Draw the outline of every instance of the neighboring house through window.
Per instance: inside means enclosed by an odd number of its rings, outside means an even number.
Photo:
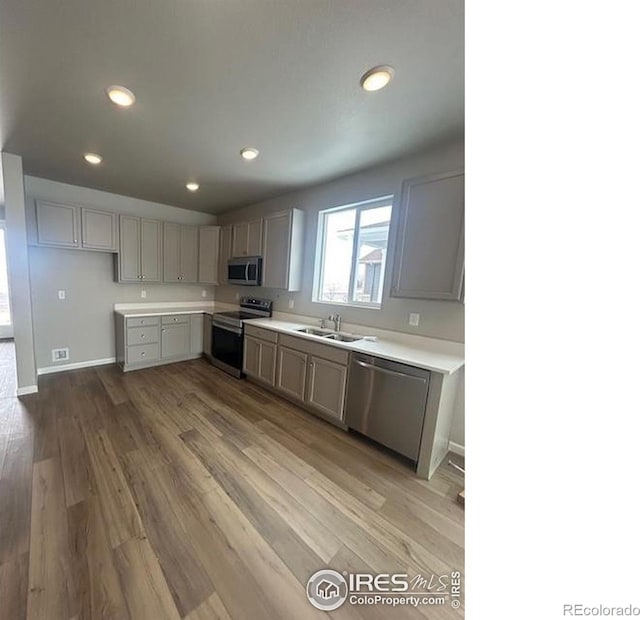
[[[364,202],[320,211],[319,216],[318,243],[315,270],[313,302],[358,305],[377,307],[381,306],[393,196],[387,196]]]

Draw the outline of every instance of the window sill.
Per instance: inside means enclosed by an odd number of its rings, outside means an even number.
[[[355,308],[371,310],[381,310],[383,304],[372,304],[352,302],[335,302],[313,299],[312,298],[312,303],[340,308],[339,307]]]

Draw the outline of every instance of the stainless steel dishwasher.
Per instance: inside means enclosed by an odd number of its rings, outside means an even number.
[[[351,359],[346,408],[346,423],[349,427],[413,460],[417,460],[423,427],[430,376],[429,371],[374,357],[353,352]]]

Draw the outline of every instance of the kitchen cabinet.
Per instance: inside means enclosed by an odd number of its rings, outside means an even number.
[[[163,281],[169,283],[177,282],[182,283],[197,283],[198,255],[198,227],[164,222],[163,229]]]
[[[162,364],[198,358],[202,355],[204,348],[204,332],[207,319],[210,327],[210,317],[199,313],[136,317],[126,317],[116,311],[115,315],[116,347],[116,360],[125,372]]]
[[[219,273],[218,265],[220,238],[220,227],[216,226],[201,226],[199,229],[199,238],[198,251],[199,255],[198,270],[198,281],[201,283],[218,285],[219,283],[218,277]]]
[[[262,219],[255,219],[250,221],[233,224],[232,229],[232,257],[255,256],[262,256]]]
[[[309,363],[308,374],[308,386],[307,401],[308,405],[326,415],[342,421],[344,417],[344,413],[347,379],[347,367],[312,355]]]
[[[203,330],[203,353],[206,358],[210,360],[212,359],[212,320],[210,315],[206,314],[204,315]]]
[[[228,261],[232,256],[232,226],[224,226],[220,228],[220,245],[218,271],[218,284],[227,284],[228,280]]]
[[[259,329],[253,331],[247,327],[244,335],[243,371],[245,374],[255,378],[271,386],[275,386],[276,374],[276,345],[277,335],[267,330]],[[267,340],[253,336],[254,333],[265,336]]]
[[[66,248],[80,248],[80,208],[76,206],[60,204],[42,201],[36,201],[35,213],[36,219],[36,241],[38,245],[42,245]]]
[[[112,252],[118,251],[118,219],[116,213],[82,207],[81,210],[82,248]]]
[[[161,282],[160,272],[161,258],[161,239],[160,232],[161,222],[132,216],[121,215],[119,219],[120,227],[120,239],[118,259],[118,282],[125,282]]]
[[[300,401],[304,401],[305,393],[308,357],[306,353],[283,346],[279,345],[277,350],[278,360],[277,382],[276,387],[285,394]]]
[[[287,211],[271,214],[264,218],[263,223],[264,230],[263,245],[263,274],[262,283],[263,287],[295,291],[301,291],[304,243],[304,212],[298,209],[292,209]]]
[[[403,184],[399,209],[396,245],[393,266],[391,293],[392,297],[449,300],[459,301],[462,296],[464,261],[464,174],[460,171],[406,180]]]
[[[161,331],[161,359],[165,360],[185,356],[189,353],[190,343],[190,322],[180,322],[175,324],[167,324],[162,326]]]

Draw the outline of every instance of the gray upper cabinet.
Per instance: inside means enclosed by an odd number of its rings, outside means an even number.
[[[250,221],[233,224],[232,229],[232,257],[255,256],[262,256],[262,219],[255,219]]]
[[[198,260],[198,227],[164,222],[163,245],[164,251],[163,256],[164,282],[193,283],[197,282]]]
[[[118,221],[117,214],[110,212],[97,210],[83,207],[81,211],[82,247],[86,249],[99,250],[111,252],[117,251],[118,247]]]
[[[80,248],[80,207],[41,201],[36,201],[36,240],[38,244],[57,247]]]
[[[201,226],[199,229],[199,251],[198,274],[198,282],[208,284],[220,284],[218,279],[219,273],[218,265],[220,247],[220,227],[216,226]]]
[[[231,257],[232,251],[232,226],[224,226],[220,228],[220,245],[218,269],[218,284],[226,284],[228,279],[228,261]]]
[[[450,300],[460,300],[462,295],[464,260],[464,174],[460,171],[408,180],[403,183],[399,214],[391,293],[393,297]]]
[[[304,242],[304,212],[298,209],[271,214],[264,218],[263,259],[263,278],[262,283],[264,287],[294,291],[301,291]]]
[[[160,235],[160,222],[131,216],[120,215],[120,249],[118,257],[118,278],[120,282],[139,282],[143,280],[149,282],[157,282],[161,281],[160,272],[161,240]]]

